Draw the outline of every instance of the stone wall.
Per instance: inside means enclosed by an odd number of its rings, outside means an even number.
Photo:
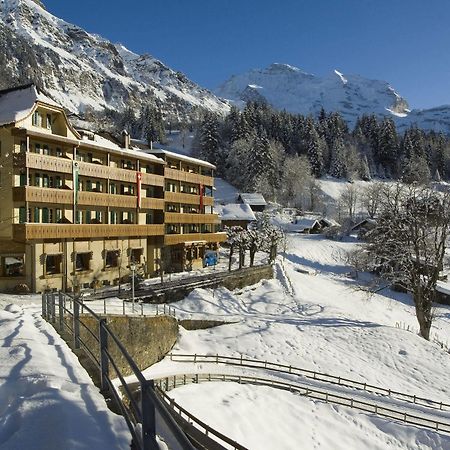
[[[224,279],[220,284],[230,290],[241,289],[244,287],[249,286],[255,284],[264,279],[272,279],[274,275],[273,274],[273,269],[271,265],[266,265],[262,266],[257,266],[244,268],[240,270],[236,271],[230,272],[229,276]]]
[[[107,324],[115,335],[120,341],[141,370],[146,368],[161,360],[171,349],[176,342],[178,334],[178,325],[177,321],[174,317],[161,315],[161,316],[150,317],[107,315]],[[117,365],[124,376],[132,374],[132,372],[129,366],[110,337],[109,340],[109,351],[114,361]],[[98,357],[99,353],[98,344],[89,332],[81,325],[80,330],[81,338],[87,345],[90,350]],[[81,321],[98,335],[98,326],[96,320],[90,316],[81,316]],[[111,378],[116,378],[115,370],[110,366],[110,374]]]

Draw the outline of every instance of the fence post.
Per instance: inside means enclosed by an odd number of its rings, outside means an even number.
[[[105,328],[106,323],[106,319],[100,319],[99,324],[99,329],[100,365],[101,387],[101,392],[104,393],[108,391],[109,387],[108,383],[109,371],[109,365],[107,353],[108,345],[108,336],[107,332]]]
[[[156,440],[156,430],[155,411],[155,407],[151,399],[149,392],[150,390],[154,390],[154,384],[153,380],[146,380],[141,383],[141,402],[142,424],[142,434],[143,450],[152,450],[158,448]]]
[[[59,291],[58,296],[59,316],[59,325],[60,333],[63,333],[64,329],[64,302],[63,295],[61,291]]]
[[[47,319],[47,303],[46,294],[44,291],[42,294],[42,316],[46,321]]]
[[[79,324],[80,316],[80,308],[79,304],[78,299],[74,298],[73,307],[73,324],[74,344],[74,348],[79,350],[80,346],[80,322]]]

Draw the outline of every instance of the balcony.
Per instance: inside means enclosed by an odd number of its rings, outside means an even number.
[[[27,202],[51,204],[62,204],[69,205],[73,204],[73,191],[69,190],[48,188],[44,188],[29,186],[22,186],[13,188],[13,201],[18,202]]]
[[[160,224],[156,225],[139,225],[135,224],[123,225],[95,224],[14,224],[13,231],[14,240],[23,241],[39,239],[57,239],[98,238],[131,237],[160,236],[164,235],[164,225]]]
[[[219,218],[217,214],[207,214],[185,213],[177,213],[165,212],[165,223],[186,224],[216,224],[220,222]]]
[[[165,191],[165,201],[167,202],[183,204],[194,205],[200,205],[200,196],[198,195]],[[214,203],[214,197],[203,196],[203,205],[208,206],[212,206]]]
[[[64,158],[38,154],[29,152],[14,154],[14,167],[22,169],[26,167],[42,171],[72,174],[72,160]],[[79,161],[79,175],[91,178],[108,179],[130,183],[136,183],[136,172],[131,170],[116,168],[98,164]],[[142,184],[147,185],[164,187],[164,177],[161,175],[157,175],[149,173],[142,173]]]
[[[195,184],[201,184],[209,186],[213,186],[214,182],[213,176],[211,177],[195,173],[175,169],[167,168],[166,166],[164,174],[167,179],[187,182]]]
[[[14,202],[26,202],[52,204],[58,204],[73,205],[73,191],[69,190],[49,188],[44,188],[29,186],[14,187],[13,196]],[[137,197],[124,195],[111,194],[83,191],[78,192],[78,206],[85,206],[109,207],[128,208],[133,209],[137,207]],[[142,209],[151,209],[164,210],[164,199],[152,198],[142,198],[141,205]]]
[[[173,245],[182,244],[188,242],[194,242],[203,241],[209,243],[217,243],[224,242],[227,238],[226,233],[199,233],[177,234],[165,234],[164,241],[165,245]]]

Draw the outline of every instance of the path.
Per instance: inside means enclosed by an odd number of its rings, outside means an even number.
[[[69,449],[129,449],[129,433],[123,418],[111,412],[107,407],[104,399],[80,364],[77,358],[58,335],[55,330],[40,317],[40,304],[26,296],[19,304],[6,304],[4,296],[0,301],[0,406],[0,449],[9,450],[31,448],[35,450]]]

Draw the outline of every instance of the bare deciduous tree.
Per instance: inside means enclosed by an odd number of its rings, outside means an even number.
[[[433,305],[436,295],[436,285],[443,267],[447,240],[449,236],[450,214],[450,193],[438,193],[424,187],[397,185],[383,191],[376,228],[368,234],[366,268],[371,269],[393,285],[401,286],[412,294],[421,336],[429,340],[433,316]]]

